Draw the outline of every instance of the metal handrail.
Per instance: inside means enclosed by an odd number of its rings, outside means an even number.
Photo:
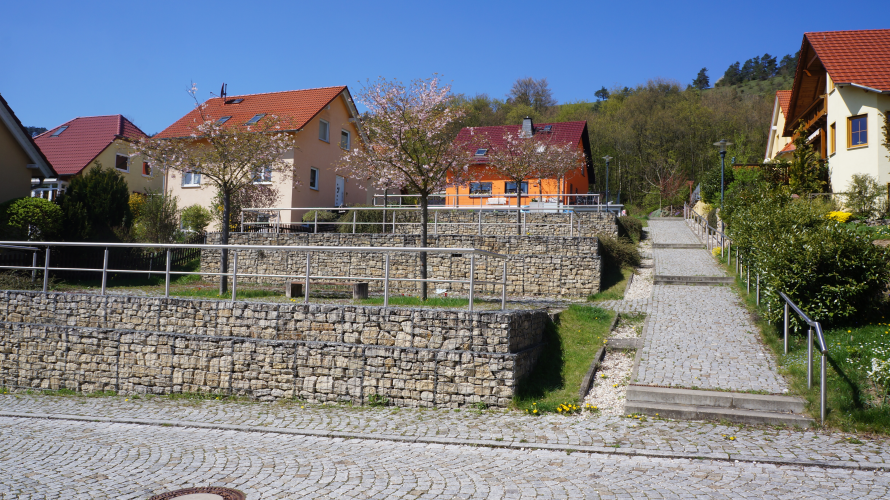
[[[779,291],[778,293],[785,303],[784,308],[784,329],[783,333],[784,347],[784,352],[787,356],[789,349],[789,306],[806,323],[810,326],[808,330],[807,351],[807,383],[808,389],[812,388],[813,334],[815,330],[821,356],[820,369],[820,415],[821,423],[824,424],[827,407],[827,343],[820,323],[813,320],[805,313],[783,292]],[[724,241],[731,244],[732,240],[722,232],[710,226],[704,218],[694,212],[690,206],[684,204],[684,214],[702,227],[702,231],[713,231],[721,236],[721,249]],[[738,274],[741,274],[741,267],[745,268],[747,272],[746,280],[748,293],[750,294],[750,265],[739,263],[746,259],[741,258],[737,250],[736,255],[736,263]],[[760,304],[760,274],[755,271],[756,283],[756,303]],[[731,246],[730,253],[727,259],[731,262]],[[710,233],[706,237],[710,243]]]
[[[574,199],[578,206],[613,205],[621,203],[613,203],[609,200],[603,200],[606,196],[606,192],[570,193],[526,193],[519,194],[521,199],[528,199],[530,203],[556,203],[559,207],[566,203],[565,199]],[[434,199],[437,206],[448,205],[458,207],[460,198],[478,199],[495,198],[504,198],[507,206],[516,206],[511,201],[517,200],[517,193],[494,193],[490,192],[478,193],[440,193],[429,194],[429,198]],[[402,198],[418,198],[417,194],[375,194],[373,198],[373,206],[380,206],[377,201],[382,201],[389,206],[389,199],[397,200],[397,204],[392,206],[400,206],[416,207],[420,205],[402,205]],[[552,201],[539,201],[545,198]],[[587,202],[589,200],[597,200],[593,203]],[[611,194],[620,196],[620,192]]]
[[[271,277],[298,278],[304,280],[304,302],[309,303],[309,287],[312,279],[333,279],[384,281],[384,308],[389,306],[389,281],[444,283],[465,283],[469,285],[469,310],[474,311],[475,284],[486,284],[501,285],[501,309],[506,309],[507,261],[509,256],[474,248],[408,247],[352,247],[318,246],[254,245],[231,244],[227,245],[193,244],[62,242],[26,242],[37,247],[45,247],[45,259],[43,267],[38,267],[36,261],[36,247],[32,266],[0,266],[0,269],[32,270],[34,276],[37,270],[43,270],[43,292],[47,293],[49,271],[77,271],[102,273],[101,295],[106,295],[107,273],[161,274],[157,271],[109,269],[109,248],[157,248],[166,249],[165,288],[165,297],[169,297],[171,275],[190,275],[232,277],[232,291],[231,302],[236,302],[237,277]],[[470,255],[470,274],[468,280],[448,280],[433,278],[390,278],[390,256],[394,253],[442,253]],[[311,274],[311,256],[312,252],[345,252],[382,253],[385,257],[384,277],[327,276]],[[238,250],[306,252],[306,270],[304,274],[275,275],[256,273],[238,273]],[[171,271],[172,250],[180,248],[193,248],[205,250],[234,250],[231,272],[225,273],[213,272]],[[89,268],[53,267],[49,266],[52,247],[80,247],[105,248],[102,269]],[[503,260],[502,277],[501,282],[476,280],[474,271],[477,256]],[[12,242],[0,242],[4,246],[18,246],[25,242]]]

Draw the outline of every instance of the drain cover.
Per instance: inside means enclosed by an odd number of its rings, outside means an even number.
[[[197,487],[177,490],[165,493],[151,497],[149,500],[245,500],[245,494],[240,491],[232,489],[219,487]]]

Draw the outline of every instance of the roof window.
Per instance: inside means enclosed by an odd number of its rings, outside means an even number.
[[[237,98],[235,99],[230,99],[226,101],[225,100],[225,104],[238,104],[244,101],[244,99],[242,98]]]
[[[261,113],[256,115],[244,124],[247,125],[251,125],[256,123],[262,119],[265,115],[265,113]]]
[[[232,116],[223,116],[217,120],[216,125],[221,125],[227,122],[231,117]]]
[[[542,129],[546,132],[551,132],[552,129],[552,125],[547,125]]]
[[[480,148],[476,150],[475,155],[476,156],[484,156],[487,154],[488,150],[489,149],[484,148]]]
[[[68,127],[69,126],[65,125],[56,130],[51,136],[52,137],[56,137],[58,136],[68,128]]]

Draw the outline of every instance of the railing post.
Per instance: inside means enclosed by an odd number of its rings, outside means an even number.
[[[784,354],[788,355],[789,328],[789,306],[786,300],[784,307]]]
[[[232,283],[232,297],[231,299],[233,305],[236,299],[237,279],[238,258],[238,254],[237,250],[233,252],[233,260]]]
[[[36,280],[37,255],[37,251],[35,250],[32,257],[32,277],[31,281],[33,284]]]
[[[756,305],[760,306],[759,305],[760,301],[760,277],[759,272],[756,276]]]
[[[109,257],[109,249],[105,248],[104,252],[101,285],[101,295],[106,295],[107,273]]]
[[[505,310],[506,297],[507,283],[507,259],[504,259],[503,263],[502,278],[502,285],[501,310]]]
[[[749,296],[750,292],[750,266],[751,265],[746,262],[745,268],[746,272],[746,291]]]
[[[574,237],[574,211],[570,212],[570,224],[569,222],[570,228],[570,237]]]
[[[50,247],[47,246],[45,256],[44,270],[43,283],[43,293],[46,293],[48,289],[48,275],[50,255]]]
[[[389,299],[389,283],[390,261],[390,254],[386,252],[385,257],[384,280],[384,307],[387,308]]]
[[[171,269],[172,257],[171,249],[168,248],[166,254],[166,259],[165,282],[165,298],[169,297],[171,275],[170,274]]]
[[[357,211],[354,211],[354,213],[352,225],[352,233],[355,234],[356,232],[356,225],[357,215]]]
[[[317,233],[318,225],[318,211],[316,208],[314,215],[314,233]]]
[[[438,210],[437,210],[435,211],[434,212],[434,235],[438,237]]]
[[[812,376],[813,348],[813,331],[812,326],[808,329],[807,352],[807,386],[809,390],[812,386]]]
[[[392,233],[395,234],[396,232],[396,212],[394,209],[393,213],[392,222]]]
[[[826,354],[824,351],[821,356],[820,376],[821,380],[820,395],[820,413],[821,423],[824,424],[827,406],[827,363]]]
[[[479,210],[478,225],[478,235],[482,236],[482,213],[481,206]]]
[[[244,213],[243,208],[240,213],[240,228],[241,232],[244,232]]]
[[[306,259],[306,263],[304,283],[304,303],[308,304],[309,300],[310,274],[311,252],[307,252]]]
[[[476,255],[471,253],[470,262],[470,273],[469,296],[469,311],[473,312],[474,298],[475,272],[475,259]]]

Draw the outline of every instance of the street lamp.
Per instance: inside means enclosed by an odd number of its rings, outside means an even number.
[[[607,156],[602,157],[606,162],[606,202],[608,205],[609,201],[609,163],[611,159],[614,159],[612,157],[607,155]]]
[[[723,139],[713,144],[714,146],[718,146],[721,159],[721,200],[720,207],[722,210],[724,199],[724,177],[725,163],[726,147],[734,144]]]

